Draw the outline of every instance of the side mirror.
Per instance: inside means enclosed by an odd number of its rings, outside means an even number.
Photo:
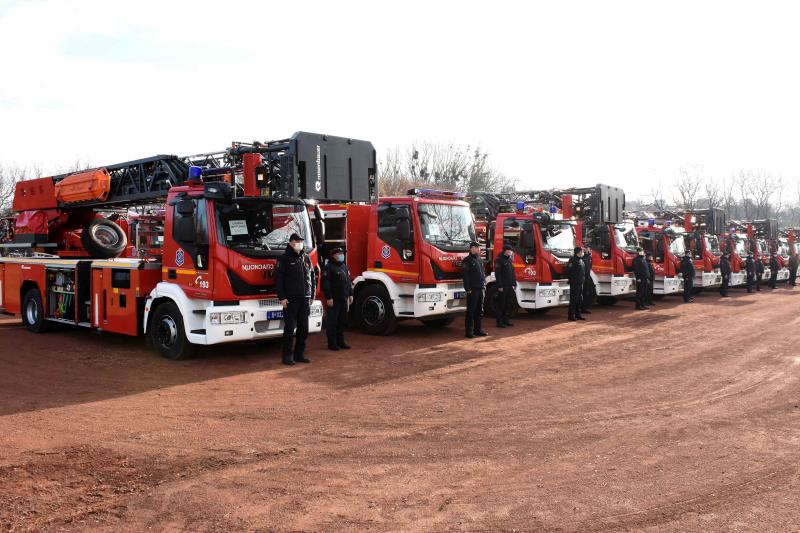
[[[324,212],[320,209],[319,205],[314,205],[314,213],[315,217],[312,223],[314,232],[318,243],[324,243],[326,238],[326,231],[324,218]]]

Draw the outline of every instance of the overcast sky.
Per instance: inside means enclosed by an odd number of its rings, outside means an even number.
[[[702,165],[711,176],[725,176],[741,168],[764,169],[792,180],[800,176],[800,35],[796,2],[444,2],[424,1],[226,2],[0,0],[0,164],[37,164],[50,173],[80,157],[95,164],[108,164],[160,153],[184,154],[223,149],[231,140],[276,139],[306,130],[371,140],[379,151],[417,139],[484,146],[497,168],[531,187],[584,186],[600,181],[624,187],[631,198],[648,192],[653,179],[670,179],[682,166]]]

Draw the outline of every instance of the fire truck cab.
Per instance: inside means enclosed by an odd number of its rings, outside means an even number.
[[[683,277],[680,271],[680,263],[685,253],[684,229],[680,226],[673,224],[673,219],[665,215],[651,215],[645,219],[637,220],[636,228],[641,246],[647,254],[652,254],[655,262],[655,280],[653,290],[654,294],[663,295],[677,293],[683,291]]]
[[[691,251],[692,256],[695,266],[695,272],[694,286],[700,289],[722,285],[722,278],[719,266],[719,262],[722,255],[718,234],[725,226],[725,214],[720,208],[690,210],[684,213],[684,237],[686,249]]]
[[[495,291],[494,262],[507,244],[513,249],[513,261],[517,283],[514,303],[509,311],[513,314],[520,308],[533,313],[553,307],[568,304],[570,291],[566,273],[566,265],[576,246],[576,222],[565,219],[555,208],[550,212],[550,205],[542,203],[535,192],[527,193],[498,193],[476,192],[470,198],[471,208],[476,218],[476,229],[484,258],[487,272],[487,288],[485,302],[485,311],[488,316],[494,316],[495,312],[493,303]]]
[[[382,197],[374,204],[357,203],[321,205],[325,226],[324,257],[334,246],[345,249],[346,261],[354,282],[354,303],[351,309],[351,317],[355,324],[367,333],[378,335],[389,335],[395,331],[400,320],[417,319],[429,327],[444,327],[452,323],[456,315],[466,310],[466,295],[463,285],[461,269],[462,261],[469,252],[469,244],[476,239],[473,217],[461,194],[427,189],[411,189],[406,196]]]

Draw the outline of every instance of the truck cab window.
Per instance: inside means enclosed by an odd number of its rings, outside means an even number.
[[[208,269],[208,219],[206,209],[206,200],[182,198],[173,207],[173,230],[172,235],[174,239],[190,256],[195,267],[199,269]]]
[[[413,226],[409,206],[404,204],[400,205],[396,204],[383,204],[378,209],[378,237],[387,244],[396,250],[399,256],[405,260],[409,260],[413,259],[414,244],[413,237]]]

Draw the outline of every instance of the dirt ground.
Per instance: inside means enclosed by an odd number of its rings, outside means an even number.
[[[771,294],[742,294],[723,300],[714,293],[701,294],[693,305],[678,305],[679,297],[664,297],[651,311],[635,312],[631,301],[595,310],[586,323],[567,323],[564,308],[539,316],[518,315],[514,328],[499,330],[489,323],[490,338],[464,340],[459,324],[434,332],[410,321],[389,339],[350,333],[351,351],[327,352],[320,335],[310,342],[312,365],[281,366],[277,346],[234,345],[206,351],[192,361],[172,362],[156,357],[138,339],[67,329],[41,335],[28,334],[15,318],[0,320],[0,530],[105,531],[179,530],[192,531],[286,530],[527,531],[537,530],[800,531],[800,290],[780,289]]]

